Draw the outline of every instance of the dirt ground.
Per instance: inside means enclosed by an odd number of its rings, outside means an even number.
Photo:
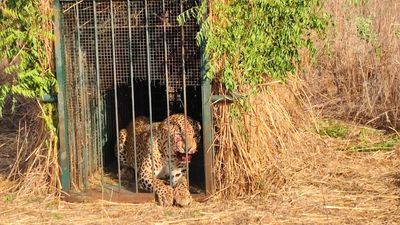
[[[256,195],[243,199],[222,200],[215,198],[202,203],[196,202],[188,208],[179,208],[175,207],[163,208],[153,203],[137,204],[119,204],[101,200],[88,203],[72,203],[55,200],[54,198],[32,197],[23,198],[3,193],[1,197],[0,212],[0,224],[400,224],[400,191],[399,161],[398,150],[373,152],[355,152],[333,151],[327,150],[326,154],[317,156],[323,159],[317,168],[312,168],[312,173],[302,179],[297,179],[278,193],[267,196]]]

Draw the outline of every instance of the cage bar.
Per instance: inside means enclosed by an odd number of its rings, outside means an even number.
[[[114,12],[113,1],[111,0],[109,2],[110,7],[111,25],[111,33],[112,53],[113,70],[114,98],[114,103],[115,121],[116,139],[118,143],[119,138],[118,109],[118,99],[117,94],[118,96],[117,81],[117,73],[116,56],[115,43]],[[120,147],[117,143],[117,156],[118,182],[118,188],[121,189],[121,174],[120,153]]]
[[[138,186],[138,182],[137,161],[137,145],[136,140],[135,121],[136,123],[135,114],[135,103],[134,98],[135,100],[134,89],[134,80],[133,63],[132,42],[132,36],[131,5],[130,0],[127,0],[127,4],[128,4],[127,8],[128,12],[128,26],[129,46],[129,55],[130,75],[131,88],[132,110],[132,129],[133,133],[132,135],[134,147],[134,165],[135,175],[134,173],[135,181],[135,191],[137,194],[139,189]]]
[[[186,83],[186,72],[185,53],[185,45],[184,47],[185,39],[184,29],[185,28],[181,27],[181,50],[182,58],[181,56],[182,62],[182,73],[183,93],[183,101],[184,107],[183,105],[184,111],[184,115],[187,120],[187,102]],[[185,152],[186,158],[187,160],[188,155],[187,144],[187,136],[186,132],[187,128],[187,124],[185,124]],[[186,160],[186,166],[187,170],[186,171],[186,175],[188,183],[188,185],[190,181],[189,176],[189,162]],[[182,0],[179,1],[180,5],[180,10],[182,14],[184,12]]]
[[[146,46],[147,66],[148,84],[148,88],[149,108],[150,130],[150,150],[152,162],[152,175],[154,176],[155,172],[154,161],[154,154],[153,150],[154,146],[153,122],[152,102],[151,85],[151,66],[150,47],[149,26],[148,0],[145,0],[145,10],[145,18],[146,38]]]
[[[59,89],[58,96],[58,120],[60,121],[58,125],[59,133],[60,133],[59,138],[60,145],[59,145],[61,172],[61,184],[64,191],[70,191],[70,181],[71,177],[70,174],[69,147],[68,116],[68,112],[67,108],[66,99],[68,98],[66,89],[65,68],[64,36],[62,24],[64,24],[63,16],[59,0],[54,0],[55,15],[54,19],[55,33],[55,44],[56,64],[56,68],[57,80]]]
[[[95,52],[96,82],[96,90],[97,94],[96,98],[97,102],[97,118],[96,120],[98,125],[97,127],[98,131],[97,140],[97,148],[98,159],[98,165],[102,171],[103,166],[102,147],[104,143],[103,142],[103,125],[101,117],[102,116],[101,109],[102,108],[101,103],[100,79],[100,73],[98,49],[99,49],[98,39],[97,18],[97,14],[96,1],[94,0],[92,1],[93,13],[94,26],[95,48]],[[103,173],[101,173],[102,177],[103,179]]]
[[[82,173],[84,189],[86,190],[88,186],[88,149],[89,145],[88,143],[87,124],[88,122],[86,113],[87,111],[87,92],[85,92],[86,86],[85,72],[83,70],[83,58],[82,54],[80,25],[79,4],[75,4],[75,14],[76,30],[77,34],[76,39],[76,49],[78,57],[77,67],[78,73],[77,79],[79,84],[79,88],[78,88],[81,105],[80,109],[79,109],[81,113],[79,115],[82,127],[83,128],[79,130],[82,132],[80,136],[83,137],[83,141],[80,143],[81,147],[80,146],[81,152],[80,152],[83,161],[82,164]]]
[[[169,84],[168,59],[168,55],[167,34],[167,28],[168,16],[165,5],[165,0],[162,0],[162,10],[163,16],[162,14],[163,32],[163,37],[164,57],[164,67],[165,73],[166,93],[166,101],[167,115],[168,133],[170,133],[170,126],[169,128],[170,123],[169,119],[170,113]],[[168,170],[171,171],[171,145],[169,137],[168,139],[168,151],[167,149],[168,157]],[[172,184],[172,175],[170,171],[169,176],[169,182],[171,186]]]
[[[211,81],[206,75],[208,70],[207,65],[207,57],[205,53],[206,40],[202,39],[200,45],[200,49],[201,55],[200,60],[201,78],[201,85],[202,89],[201,93],[202,105],[202,121],[204,157],[205,186],[206,194],[211,194],[215,193],[214,177],[213,173],[214,169],[213,167],[214,163],[213,161],[214,157],[213,134],[212,120],[211,101],[213,97],[211,87]],[[203,15],[203,20],[205,20],[208,12]]]

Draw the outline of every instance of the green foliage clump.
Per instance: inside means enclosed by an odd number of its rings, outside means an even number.
[[[360,17],[356,17],[356,23],[358,35],[361,39],[369,43],[374,43],[377,39],[377,34],[374,32],[372,24],[372,19],[370,18]]]
[[[399,30],[395,32],[395,36],[400,39],[400,30]]]
[[[349,132],[349,128],[342,123],[339,122],[339,121],[328,119],[321,121],[319,125],[318,134],[329,137],[336,138],[344,138],[348,136]]]
[[[354,5],[355,6],[362,6],[368,3],[369,0],[349,0],[350,4]]]
[[[312,50],[311,35],[313,31],[319,32],[324,30],[327,24],[327,18],[319,11],[321,0],[250,0],[228,1],[210,0],[207,8],[204,4],[195,9],[189,10],[180,18],[180,22],[184,21],[185,16],[197,15],[198,20],[202,25],[197,40],[206,42],[205,51],[208,58],[207,77],[217,79],[222,82],[228,91],[237,92],[240,86],[249,86],[253,88],[264,81],[268,77],[282,79],[295,70],[296,64],[300,63],[300,50],[306,48]],[[202,20],[203,14],[207,14],[206,20]]]
[[[10,0],[0,3],[0,59],[8,64],[4,72],[3,79],[4,82],[0,83],[0,117],[6,96],[19,95],[32,98],[40,98],[44,95],[49,93],[56,84],[56,80],[54,75],[51,70],[51,56],[46,49],[53,37],[50,24],[52,20],[52,15],[43,14],[41,7],[41,1],[37,0]]]
[[[357,18],[356,16],[356,23],[357,33],[359,38],[367,43],[371,44],[374,50],[375,54],[378,58],[378,59],[382,56],[381,45],[378,39],[378,35],[375,31],[373,27],[373,20],[369,17],[358,16]]]
[[[400,141],[400,136],[397,134],[385,135],[382,131],[370,128],[363,128],[359,133],[357,139],[357,143],[346,148],[345,150],[357,152],[361,152],[382,151],[389,151],[394,149]]]
[[[8,194],[3,197],[3,202],[6,203],[10,203],[14,201],[16,197],[15,194]]]
[[[318,128],[317,133],[323,137],[335,138],[335,139],[344,141],[342,146],[336,149],[340,151],[360,152],[383,151],[390,151],[397,147],[400,143],[400,137],[398,133],[394,134],[385,134],[383,131],[368,127],[358,127],[347,123],[342,121],[331,119],[325,119],[318,122]]]

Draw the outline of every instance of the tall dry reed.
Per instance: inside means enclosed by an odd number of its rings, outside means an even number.
[[[231,111],[234,105],[219,103],[214,106],[214,121],[216,129],[215,140],[216,149],[215,182],[220,194],[224,196],[243,196],[258,193],[268,193],[276,191],[292,178],[292,169],[287,160],[289,156],[297,151],[302,151],[304,140],[301,133],[302,128],[308,127],[311,116],[307,114],[301,95],[302,89],[298,79],[293,77],[286,83],[272,82],[261,85],[259,94],[252,96],[249,102],[249,108],[242,110],[236,115]]]
[[[0,121],[0,173],[3,181],[6,180],[11,184],[8,189],[2,189],[0,193],[15,193],[19,196],[36,195],[57,194],[60,186],[59,177],[59,170],[57,146],[55,146],[56,138],[48,129],[43,119],[43,109],[37,101],[33,100],[27,100],[22,98],[18,98],[14,111],[10,110],[11,103],[5,105],[7,109],[4,113],[3,117]]]
[[[374,0],[364,1],[328,0],[326,8],[331,15],[335,26],[329,27],[327,39],[319,44],[319,52],[315,63],[304,76],[310,87],[313,102],[316,108],[320,110],[326,116],[344,119],[386,129],[400,129],[400,123],[400,2],[396,0]]]

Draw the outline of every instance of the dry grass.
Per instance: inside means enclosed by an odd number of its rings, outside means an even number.
[[[400,220],[399,193],[400,178],[398,171],[400,160],[395,151],[360,153],[339,152],[333,149],[341,146],[326,146],[323,142],[328,140],[322,139],[319,145],[314,150],[310,148],[309,161],[303,161],[303,166],[297,165],[297,171],[292,178],[291,182],[280,191],[269,195],[269,197],[249,196],[233,200],[212,199],[204,203],[196,203],[188,208],[179,208],[175,207],[165,208],[158,206],[153,203],[139,204],[120,204],[103,201],[88,203],[74,203],[60,202],[56,199],[41,197],[15,198],[11,195],[0,194],[3,204],[0,204],[0,220],[6,224],[156,224],[292,224],[395,224]],[[291,157],[294,162],[304,160],[304,156]]]
[[[322,111],[323,115],[362,123],[385,129],[400,129],[400,15],[400,3],[396,0],[371,0],[367,1],[355,0],[329,0],[326,7],[331,14],[335,26],[329,29],[327,40],[319,44],[321,49],[316,60],[316,64],[303,77],[311,87],[312,99],[316,108]],[[367,25],[370,20],[371,26]]]
[[[271,191],[279,189],[291,177],[290,172],[285,171],[282,160],[288,152],[288,149],[297,149],[301,144],[301,140],[300,127],[304,127],[308,122],[309,117],[305,111],[303,105],[298,97],[301,89],[297,79],[295,78],[289,80],[287,84],[276,82],[266,83],[260,87],[260,93],[256,96],[251,97],[248,109],[233,108],[236,106],[222,103],[215,105],[214,110],[214,121],[216,128],[216,162],[215,171],[217,188],[223,196],[242,196],[259,192],[267,193]],[[239,114],[235,116],[233,110],[237,110]]]
[[[58,164],[57,149],[55,145],[55,139],[48,130],[42,118],[43,110],[38,102],[21,98],[17,98],[17,102],[14,111],[10,111],[10,102],[6,105],[2,120],[0,120],[0,172],[1,176],[14,185],[8,189],[1,189],[1,192],[12,192],[21,197],[41,194],[41,195],[50,193],[56,194],[59,187],[59,169]]]

